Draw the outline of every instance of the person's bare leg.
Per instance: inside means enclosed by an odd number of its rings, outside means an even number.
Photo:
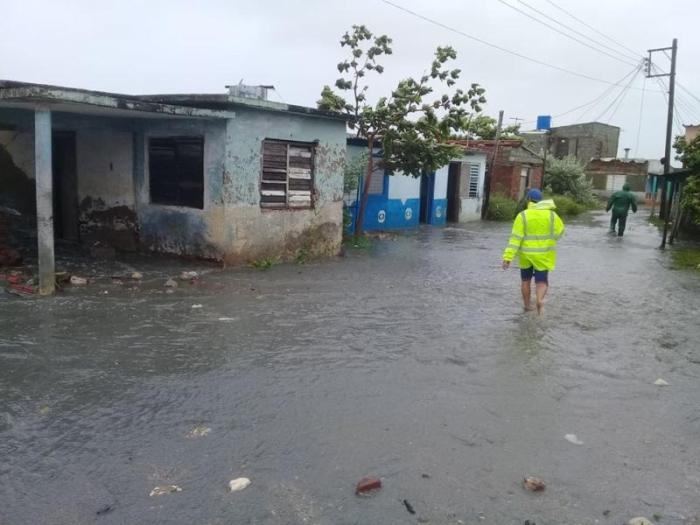
[[[532,310],[531,303],[531,280],[524,281],[524,279],[521,283],[521,290],[523,301],[525,311],[529,311]]]
[[[538,314],[542,315],[544,311],[544,299],[546,295],[548,288],[548,283],[544,282],[536,283],[536,302]]]

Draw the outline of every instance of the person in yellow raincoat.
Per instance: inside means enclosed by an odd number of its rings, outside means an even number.
[[[556,246],[557,242],[564,232],[564,223],[555,211],[556,206],[553,200],[549,199],[543,200],[541,191],[537,189],[530,189],[527,194],[527,209],[519,213],[515,219],[507,246],[503,253],[503,261],[502,266],[504,270],[508,268],[516,254],[519,254],[519,263],[521,274],[521,290],[525,310],[531,310],[531,281],[534,275],[536,287],[536,304],[538,313],[543,314],[544,299],[548,289],[548,273],[555,268],[556,260]]]

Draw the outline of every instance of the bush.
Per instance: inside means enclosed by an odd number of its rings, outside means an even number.
[[[554,195],[547,197],[553,199],[555,203],[557,213],[563,217],[568,217],[577,216],[591,208],[591,207],[575,201],[574,199],[569,196],[563,195]]]
[[[548,159],[545,171],[544,182],[544,186],[550,193],[569,197],[574,201],[585,206],[587,208],[593,205],[597,200],[592,190],[592,182],[586,179],[584,171],[584,166],[574,156],[568,156],[561,159],[553,158]]]
[[[496,193],[490,196],[489,201],[489,205],[486,217],[487,220],[502,221],[512,221],[517,213],[518,202],[505,195]]]

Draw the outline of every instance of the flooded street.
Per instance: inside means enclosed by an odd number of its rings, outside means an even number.
[[[659,235],[642,212],[630,218],[624,239],[607,236],[605,214],[591,215],[567,224],[543,319],[521,310],[518,269],[500,270],[500,257],[511,225],[484,222],[443,229],[422,229],[330,262],[276,266],[269,270],[177,267],[204,272],[198,284],[180,283],[174,293],[166,294],[162,266],[121,263],[120,272],[143,271],[144,282],[68,288],[53,300],[0,298],[0,525],[39,524],[453,524],[620,524],[635,516],[659,516],[661,524],[700,524],[700,280],[696,274],[669,270],[669,254],[658,251]],[[368,497],[354,496],[355,483],[366,475],[381,477],[384,488]],[[548,489],[540,493],[525,492],[520,481],[530,475],[544,478]],[[253,480],[249,488],[230,494],[228,481],[243,476]],[[176,484],[183,491],[149,498],[155,485]],[[206,436],[187,435],[199,425],[212,429]],[[417,514],[409,515],[402,500],[408,500]],[[575,434],[582,444],[567,442],[566,434]],[[670,385],[654,385],[660,377]]]

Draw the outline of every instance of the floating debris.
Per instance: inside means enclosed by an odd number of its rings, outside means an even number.
[[[165,282],[164,286],[168,288],[177,288],[178,286],[177,282],[174,279],[170,278]]]
[[[199,275],[198,272],[194,271],[182,271],[180,275],[180,279],[184,281],[195,279],[198,279]]]
[[[380,488],[382,486],[381,482],[378,478],[366,477],[361,479],[358,483],[356,487],[356,494],[366,493]]]
[[[654,380],[654,385],[659,386],[670,386],[670,384],[668,382],[661,378],[658,378],[655,382]]]
[[[220,317],[219,316],[218,321],[227,322],[234,321],[238,320],[238,318],[232,317]]]
[[[243,490],[247,488],[251,484],[251,480],[245,477],[241,477],[230,481],[229,484],[229,488],[230,492],[234,492]]]
[[[579,439],[576,435],[577,434],[566,434],[564,437],[567,441],[573,444],[578,445],[582,445],[585,443]]]
[[[203,308],[203,305],[201,304],[194,304],[190,307],[193,309],[199,309]]]
[[[530,476],[523,479],[523,485],[525,489],[535,492],[544,491],[546,487],[545,481],[539,478]]]
[[[176,485],[160,485],[162,486],[157,486],[150,492],[149,496],[153,497],[156,496],[160,496],[183,491],[180,487]]]
[[[73,275],[70,278],[70,283],[73,285],[82,286],[80,285],[85,285],[89,282],[88,281],[87,279],[79,276]]]
[[[197,438],[206,436],[211,432],[211,428],[202,425],[198,425],[188,432],[187,435],[188,438]]]
[[[406,509],[410,514],[414,514],[416,513],[413,507],[408,500],[405,499],[404,498],[403,503]]]
[[[630,519],[627,523],[627,525],[655,525],[651,521],[644,517],[637,517]]]
[[[136,271],[131,274],[131,279],[136,280],[142,280],[143,278],[143,274],[140,272]]]

